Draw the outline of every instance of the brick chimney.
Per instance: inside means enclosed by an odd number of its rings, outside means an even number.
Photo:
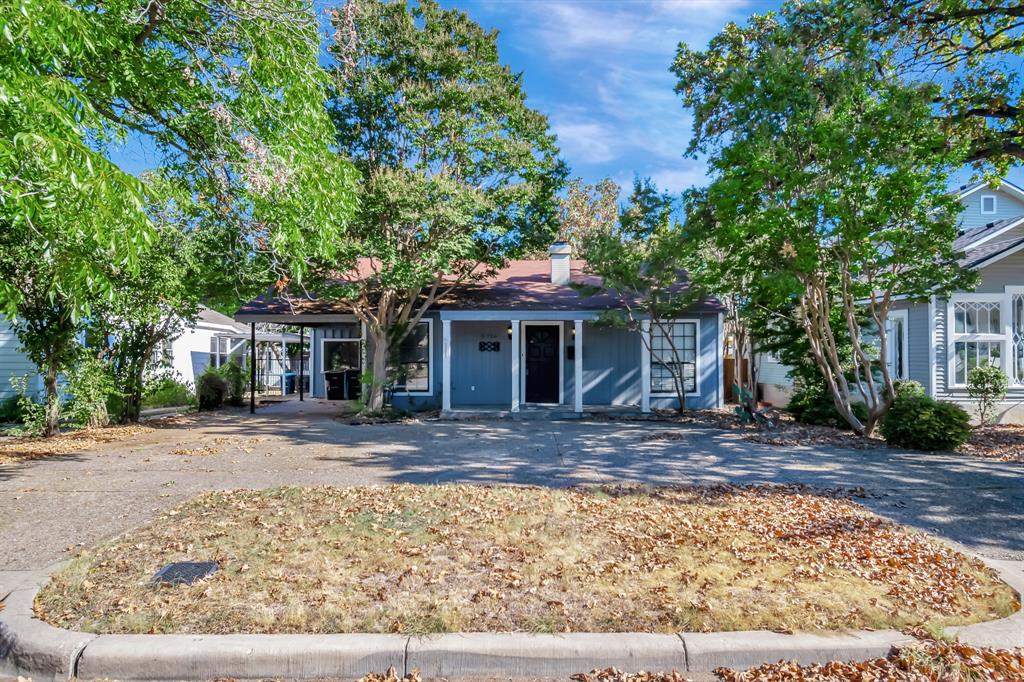
[[[550,265],[551,271],[550,276],[552,284],[567,285],[570,281],[570,270],[571,248],[569,244],[563,241],[556,241],[549,247]]]

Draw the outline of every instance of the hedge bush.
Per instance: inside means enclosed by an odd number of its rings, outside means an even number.
[[[852,427],[836,408],[831,395],[824,382],[811,382],[797,379],[796,389],[787,406],[787,411],[799,422],[806,424],[827,426],[848,430]],[[867,419],[868,415],[867,407],[862,403],[853,403],[852,408],[855,415],[862,421]]]
[[[228,384],[215,368],[208,368],[197,382],[197,393],[199,409],[204,410],[217,409],[223,406],[229,391]]]
[[[880,431],[889,444],[904,448],[929,451],[954,450],[965,442],[971,434],[970,415],[956,404],[936,401],[926,396],[912,396],[910,397],[898,397],[880,424]]]
[[[146,384],[142,402],[143,408],[154,408],[188,406],[194,406],[196,402],[196,395],[189,385],[171,375],[164,375],[153,379]]]

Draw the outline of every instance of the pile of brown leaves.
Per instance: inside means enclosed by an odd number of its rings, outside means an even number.
[[[741,672],[723,668],[716,670],[715,674],[725,682],[956,682],[962,680],[1012,681],[1024,679],[1024,649],[1011,650],[981,649],[958,643],[927,641],[897,650],[888,657],[861,662],[831,662],[823,664],[800,665],[794,662],[784,662],[763,665]]]
[[[879,436],[866,439],[849,432],[826,426],[811,425],[799,423],[783,410],[769,408],[763,412],[773,425],[769,426],[741,422],[735,413],[730,409],[688,411],[682,415],[664,413],[662,416],[675,422],[724,430],[740,431],[746,441],[779,446],[819,446],[823,445],[855,449],[872,449],[888,447]],[[685,439],[687,434],[675,431],[663,431],[644,436],[643,440],[672,440]]]
[[[688,678],[674,670],[668,673],[662,672],[650,672],[642,671],[635,673],[629,673],[613,667],[604,669],[594,670],[588,673],[576,673],[569,677],[574,682],[688,682]]]
[[[0,439],[0,465],[29,460],[66,455],[89,450],[101,444],[123,441],[162,428],[171,428],[191,423],[193,416],[175,415],[151,420],[138,424],[119,425],[70,431],[49,438],[39,437],[17,437]]]
[[[392,666],[384,673],[380,673],[372,672],[359,679],[358,682],[421,682],[421,677],[419,671],[415,669],[402,677],[398,677],[396,669]]]
[[[960,452],[978,457],[996,459],[1000,461],[1024,463],[1024,425],[1006,424],[981,427],[974,431],[966,444],[960,448]]]

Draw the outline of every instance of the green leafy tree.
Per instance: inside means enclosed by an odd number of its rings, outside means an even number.
[[[575,257],[581,257],[584,251],[586,242],[592,235],[612,232],[617,228],[620,216],[619,212],[620,186],[608,177],[592,185],[587,183],[580,178],[575,178],[568,182],[563,195],[558,197],[559,239],[569,244]],[[549,257],[544,248],[533,255],[542,259]]]
[[[339,147],[362,173],[359,210],[346,235],[341,262],[325,261],[325,281],[341,268],[350,272],[326,292],[350,302],[357,317],[366,325],[373,348],[367,407],[374,412],[383,407],[390,357],[432,304],[455,287],[481,279],[512,254],[550,242],[558,226],[554,196],[565,176],[546,118],[527,106],[521,77],[499,62],[495,31],[486,31],[460,11],[443,9],[432,0],[410,5],[403,1],[354,0],[331,14],[336,40],[330,51],[337,61],[334,73],[336,92],[332,105]]]
[[[977,411],[979,423],[984,426],[993,422],[997,415],[998,404],[1007,398],[1009,381],[1005,371],[999,366],[986,363],[972,369],[968,374],[967,388],[969,396],[977,402]]]
[[[598,275],[602,282],[601,287],[578,286],[583,293],[595,293],[599,290],[615,296],[620,308],[601,314],[600,323],[632,330],[638,333],[653,363],[664,366],[670,374],[680,413],[685,410],[686,378],[683,371],[687,350],[676,344],[671,323],[692,307],[695,293],[684,283],[684,229],[673,217],[674,198],[667,193],[660,192],[651,180],[636,179],[628,204],[621,212],[619,224],[614,231],[598,230],[590,233],[584,242],[583,254],[588,272]],[[665,339],[667,348],[653,349],[650,332]]]
[[[910,82],[931,81],[935,83],[932,112],[945,134],[966,146],[967,160],[989,165],[997,174],[1004,174],[1010,163],[1024,159],[1024,82],[1021,77],[1024,48],[1024,8],[1019,3],[989,0],[815,0],[811,2],[788,2],[781,13],[808,43],[823,51],[842,49],[852,31],[866,38],[869,55],[885,65],[892,77]]]
[[[187,195],[167,195],[163,201],[151,203],[149,212],[154,224],[154,237],[141,255],[137,270],[110,273],[114,296],[94,302],[89,319],[87,341],[97,357],[107,363],[119,389],[115,418],[122,423],[138,421],[142,405],[146,379],[151,370],[155,353],[163,344],[173,341],[196,319],[207,273],[204,260],[202,230],[193,224],[188,214],[194,209]],[[154,177],[148,177],[150,184],[164,191],[172,186]]]
[[[13,321],[22,343],[47,377],[47,434],[58,430],[57,374],[66,368],[76,327],[97,300],[114,296],[114,276],[139,272],[139,257],[155,237],[146,207],[150,197],[143,183],[107,160],[107,149],[133,135],[153,140],[164,164],[222,226],[222,240],[243,261],[264,267],[263,279],[302,278],[312,260],[331,256],[353,207],[355,172],[351,165],[329,151],[333,130],[324,107],[326,78],[319,64],[319,27],[311,8],[297,0],[268,0],[261,3],[116,0],[99,4],[74,0],[16,0],[0,5],[0,232],[14,244],[2,253],[4,278],[0,279],[0,311]]]
[[[757,300],[792,303],[773,312],[791,310],[840,413],[858,434],[869,435],[894,399],[893,380],[884,361],[889,341],[884,325],[896,294],[919,300],[972,284],[972,276],[959,268],[953,247],[959,204],[946,191],[949,172],[963,163],[965,148],[950,144],[931,110],[938,86],[930,84],[905,84],[888,77],[887,63],[872,56],[864,40],[865,29],[851,30],[842,47],[821,52],[781,17],[755,17],[745,29],[731,24],[701,52],[681,46],[674,67],[685,104],[695,110],[694,135],[689,151],[708,153],[713,180],[704,197],[716,225],[704,238],[725,260],[750,269]],[[876,331],[877,345],[862,337],[864,319]],[[859,419],[851,405],[858,400],[868,405],[868,418]],[[842,349],[843,338],[853,346],[848,357]]]

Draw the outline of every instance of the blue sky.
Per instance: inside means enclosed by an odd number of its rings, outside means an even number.
[[[635,175],[650,177],[662,188],[675,192],[706,182],[703,162],[682,157],[690,135],[691,116],[673,90],[675,79],[669,71],[679,41],[700,48],[730,21],[743,22],[752,14],[770,11],[781,3],[771,0],[440,0],[444,5],[460,8],[485,27],[498,29],[501,60],[523,74],[529,105],[547,115],[572,172],[591,183],[608,176],[622,185],[629,185]],[[142,142],[132,141],[116,158],[133,172],[152,166],[158,161]],[[1012,170],[1008,179],[1024,186],[1024,167]],[[313,0],[320,11],[341,4],[341,0]],[[970,174],[965,171],[956,181],[965,182]]]

